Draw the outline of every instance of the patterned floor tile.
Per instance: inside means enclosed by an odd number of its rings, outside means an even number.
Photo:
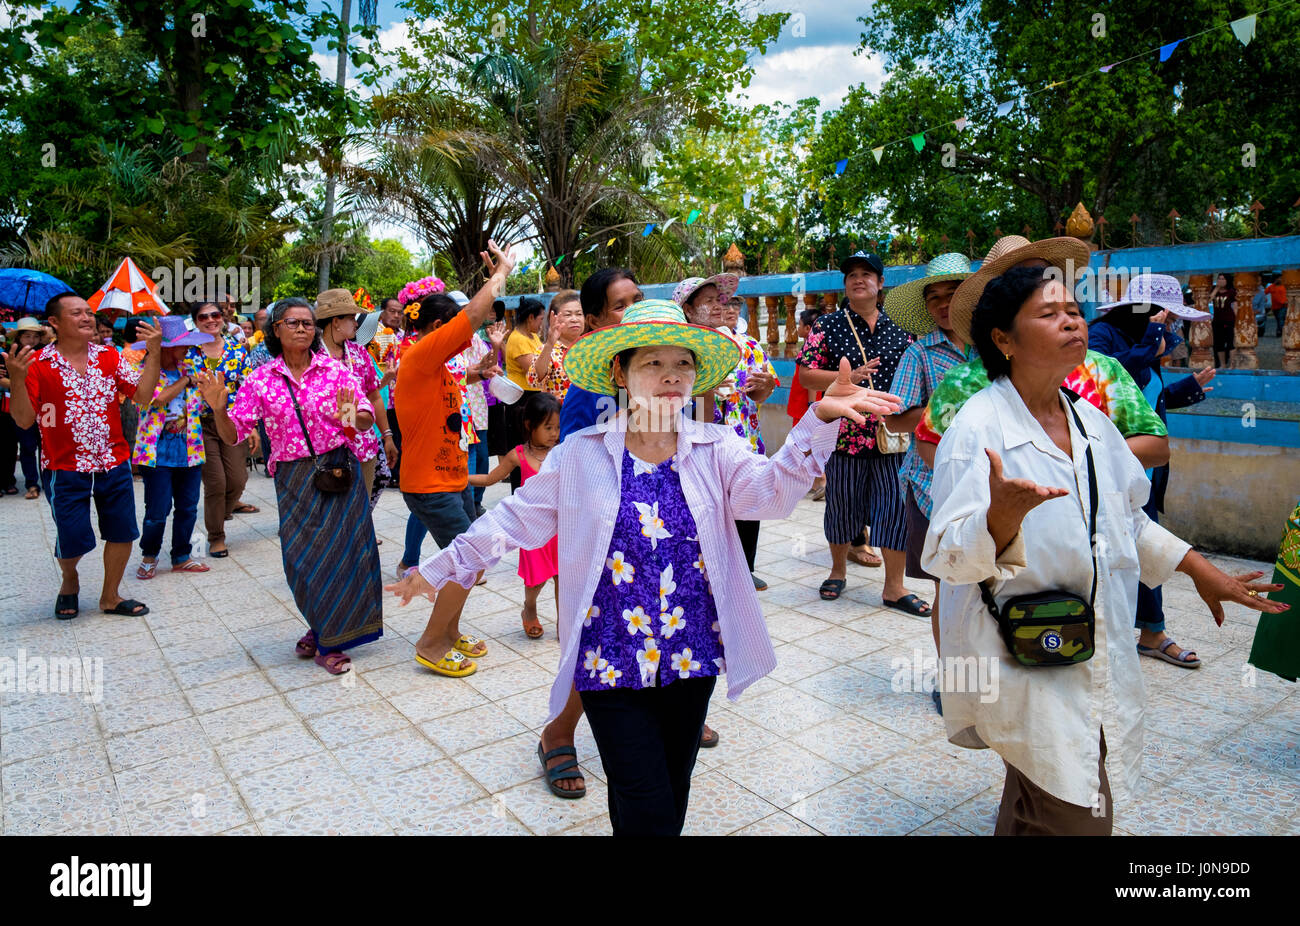
[[[936,817],[934,812],[904,799],[858,775],[801,800],[787,808],[788,812],[826,835],[856,836],[869,835],[906,835]]]
[[[1300,781],[1293,775],[1271,772],[1254,765],[1216,757],[1196,759],[1169,781],[1170,787],[1201,798],[1234,813],[1262,820],[1272,828],[1300,813]],[[1231,784],[1225,788],[1225,781]]]
[[[845,769],[803,748],[787,742],[780,742],[771,747],[719,765],[716,770],[779,808],[784,808],[849,777],[850,773]]]
[[[999,776],[964,762],[948,749],[941,749],[935,744],[926,744],[897,754],[875,766],[861,777],[939,815],[952,809],[986,790],[999,780]]]
[[[607,789],[595,775],[586,777],[586,797],[579,799],[560,799],[551,794],[541,779],[524,783],[496,795],[505,805],[508,811],[535,835],[555,835],[594,818],[607,818]]]
[[[395,732],[333,750],[334,756],[356,781],[366,784],[376,779],[385,778],[408,769],[426,765],[444,758],[442,750],[432,743],[415,728],[409,727]]]
[[[882,644],[880,640],[842,627],[835,627],[803,638],[798,641],[800,647],[827,657],[839,662],[848,662],[862,657],[881,648]]]
[[[462,753],[454,757],[454,761],[469,774],[490,793],[496,793],[518,784],[542,777],[542,767],[537,757],[537,737],[530,731]]]
[[[855,774],[859,773],[915,745],[913,741],[899,734],[851,714],[841,715],[795,734],[791,741]]]
[[[1135,835],[1266,835],[1269,831],[1267,826],[1257,819],[1234,813],[1222,805],[1211,802],[1171,787],[1160,789],[1159,800],[1140,801],[1128,806],[1116,802],[1116,821],[1122,821],[1123,828]]]
[[[314,684],[286,692],[284,696],[290,707],[299,714],[308,717],[361,706],[377,701],[380,697],[377,692],[351,671],[343,675],[329,678]]]
[[[790,685],[799,680],[824,671],[836,664],[834,660],[801,648],[796,643],[774,645],[777,659],[777,666],[769,677],[785,685]]]
[[[793,683],[792,687],[848,711],[859,706],[872,697],[889,693],[891,689],[889,682],[847,665],[839,665],[818,674],[810,676]]]
[[[236,778],[248,775],[289,761],[312,756],[326,756],[326,749],[306,728],[301,721],[294,720],[289,723],[247,736],[217,743],[215,747],[230,775]]]
[[[746,696],[732,706],[732,711],[783,737],[787,737],[798,731],[836,716],[840,711],[831,704],[790,687],[754,697]]]
[[[111,767],[116,771],[148,764],[163,758],[207,749],[210,743],[201,726],[195,718],[186,718],[169,724],[108,739],[106,745]]]
[[[0,741],[0,765],[61,751],[70,746],[100,741],[101,733],[93,715],[78,715],[78,719],[45,723],[10,732],[6,731]]]
[[[359,801],[354,797],[329,805],[306,805],[271,816],[258,822],[257,826],[260,833],[267,836],[349,836],[353,835],[372,836],[393,835],[393,830],[376,810],[365,801]]]
[[[199,715],[199,722],[212,742],[217,743],[245,736],[295,721],[297,717],[280,696],[269,696],[257,700]]]
[[[488,703],[486,698],[477,691],[466,684],[466,680],[440,677],[426,671],[423,685],[390,697],[389,703],[414,723],[420,723],[480,706]]]
[[[942,718],[936,713],[929,695],[908,692],[880,695],[870,699],[852,710],[855,714],[917,741],[927,741],[946,736]]]
[[[329,748],[334,749],[409,727],[409,722],[401,713],[386,702],[379,701],[310,718],[307,723],[317,737]]]
[[[185,690],[214,683],[256,671],[258,666],[241,649],[237,652],[226,653],[209,659],[176,667],[172,670],[179,685]]]
[[[812,827],[800,820],[783,811],[778,811],[733,833],[734,836],[818,836],[822,834]]]
[[[419,729],[447,754],[453,756],[525,732],[527,728],[498,705],[484,704],[479,706],[434,719],[421,724]]]
[[[115,778],[120,798],[127,809],[136,809],[191,794],[222,783],[228,779],[216,753],[210,750],[182,754],[116,773]]]
[[[256,821],[308,803],[318,806],[329,806],[346,800],[347,795],[359,793],[359,788],[347,774],[339,763],[331,757],[318,755],[294,760],[235,779],[235,784]]]
[[[1254,765],[1266,771],[1300,777],[1300,735],[1279,726],[1262,723],[1249,724],[1216,746],[1213,752],[1221,757]]]
[[[716,836],[730,834],[769,815],[778,808],[718,772],[709,772],[692,778],[686,821],[682,835],[703,835]]]
[[[489,700],[497,702],[541,686],[549,686],[555,677],[528,660],[518,660],[499,666],[493,666],[485,661],[481,663],[479,671],[464,680],[469,685]]]
[[[466,772],[448,758],[389,776],[381,783],[368,784],[361,792],[396,831],[406,833],[445,834],[449,825],[454,827],[460,808],[489,795]]]
[[[277,694],[274,688],[260,673],[246,673],[207,684],[187,689],[185,695],[195,713],[200,714],[222,709]]]
[[[3,766],[1,781],[6,801],[26,795],[66,788],[88,780],[108,775],[110,770],[105,749],[97,744],[80,746]]]
[[[133,835],[211,835],[227,832],[250,822],[251,817],[234,786],[226,781],[218,785],[202,788],[188,794],[142,808],[128,808],[127,817]]]
[[[119,735],[172,722],[192,715],[193,711],[189,703],[180,692],[168,695],[141,700],[118,706],[105,705],[100,712],[100,720],[109,735]]]
[[[96,823],[121,815],[122,808],[112,776],[104,776],[64,788],[6,800],[4,811],[5,835],[50,835],[67,832],[71,830],[80,831],[88,824]]]

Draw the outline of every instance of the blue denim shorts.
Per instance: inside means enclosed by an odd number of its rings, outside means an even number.
[[[61,559],[77,558],[93,550],[97,544],[91,525],[90,508],[92,498],[97,512],[100,538],[107,543],[132,542],[140,536],[136,518],[134,488],[130,463],[124,462],[106,472],[84,473],[67,470],[41,470],[42,487],[51,510],[56,530],[55,557]]]

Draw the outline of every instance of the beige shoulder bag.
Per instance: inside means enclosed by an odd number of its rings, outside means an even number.
[[[911,435],[907,433],[896,433],[889,430],[882,419],[877,418],[875,429],[875,441],[876,449],[883,454],[893,454],[906,452],[910,445]],[[851,316],[847,319],[865,365],[868,358],[857,331],[855,321]],[[868,388],[873,389],[872,377],[868,374]],[[844,310],[851,315],[852,309]]]

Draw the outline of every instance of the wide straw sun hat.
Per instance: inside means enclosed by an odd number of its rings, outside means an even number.
[[[581,337],[567,353],[564,359],[565,371],[572,383],[589,392],[613,396],[618,392],[611,373],[611,361],[621,351],[632,348],[659,346],[678,346],[692,351],[696,359],[696,378],[692,393],[697,395],[712,389],[732,374],[740,360],[740,349],[732,339],[712,328],[688,324],[680,306],[670,300],[654,299],[635,303],[626,310],[620,324],[594,330]]]
[[[947,281],[961,281],[971,277],[970,260],[960,253],[950,252],[936,256],[926,267],[924,276],[891,288],[885,295],[884,311],[896,325],[916,337],[924,336],[935,330],[937,326],[925,304],[924,289],[931,284]]]

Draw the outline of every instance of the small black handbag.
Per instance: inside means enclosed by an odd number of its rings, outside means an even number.
[[[287,385],[312,460],[314,473],[313,484],[320,492],[328,494],[340,494],[348,491],[352,483],[352,472],[349,466],[329,466],[314,451],[292,381],[287,375],[281,374]]]

